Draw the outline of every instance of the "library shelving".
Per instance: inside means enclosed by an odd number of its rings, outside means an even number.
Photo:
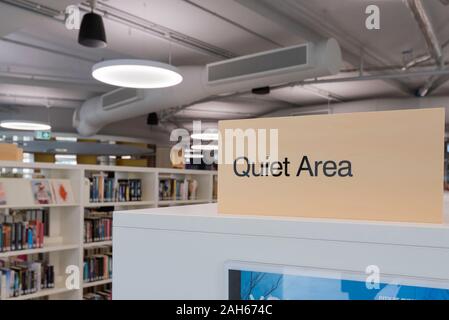
[[[97,238],[98,241],[84,243],[85,216],[93,212],[111,212],[115,210],[162,207],[215,202],[217,172],[213,171],[107,166],[83,165],[72,166],[43,163],[29,163],[0,161],[0,212],[1,216],[15,215],[17,211],[38,210],[48,210],[49,228],[43,240],[43,247],[22,248],[15,251],[0,251],[0,263],[9,262],[13,259],[26,257],[27,261],[33,262],[45,258],[45,262],[54,267],[54,287],[19,296],[3,298],[10,300],[41,299],[82,299],[84,290],[112,284],[112,279],[108,278],[91,282],[83,282],[84,252],[107,247],[112,251],[112,240],[108,238]],[[31,186],[33,180],[46,180],[51,186],[54,180],[70,186],[70,194],[66,203],[37,203]],[[67,288],[65,284],[67,277],[66,271],[68,266],[77,266],[80,273],[79,288]],[[162,194],[163,186],[172,186],[169,194]]]

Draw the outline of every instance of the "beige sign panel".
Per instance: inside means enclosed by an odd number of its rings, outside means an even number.
[[[443,222],[443,211],[444,109],[421,109],[411,110],[294,117],[225,121],[218,123],[222,139],[221,144],[218,186],[219,212],[225,214],[238,214],[389,221],[439,223]],[[264,149],[271,150],[270,157],[274,158],[276,138],[276,128],[278,139],[278,159],[265,161],[254,156],[254,142],[258,147],[258,151]],[[240,130],[251,140],[246,139],[243,154],[237,154],[237,140],[231,136]],[[253,129],[264,134],[252,135]],[[237,161],[238,156],[247,156]],[[270,129],[273,134],[270,141]]]

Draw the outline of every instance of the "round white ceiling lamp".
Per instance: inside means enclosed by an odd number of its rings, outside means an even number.
[[[168,64],[147,60],[125,59],[118,59],[105,61],[95,64],[92,69],[92,76],[99,81],[108,84],[121,87],[141,89],[147,89],[164,88],[174,86],[182,82],[183,78],[177,68]]]
[[[214,151],[219,149],[217,144],[203,144],[201,145],[192,145],[191,148],[193,150],[199,150]]]
[[[20,130],[27,131],[46,131],[51,130],[51,126],[48,124],[40,122],[16,120],[6,120],[0,122],[0,127],[4,128],[5,129]]]
[[[219,134],[217,133],[195,133],[191,135],[192,140],[193,139],[209,141],[218,141],[219,139]]]

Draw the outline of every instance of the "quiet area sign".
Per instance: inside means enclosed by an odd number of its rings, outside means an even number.
[[[219,212],[225,214],[239,214],[390,221],[436,223],[443,223],[444,131],[444,108],[393,111],[260,119],[220,121],[219,126],[220,131],[219,198]]]

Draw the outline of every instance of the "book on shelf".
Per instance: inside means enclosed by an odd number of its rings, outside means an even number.
[[[112,240],[112,212],[100,212],[92,210],[87,210],[85,214],[84,223],[84,243],[89,243],[101,241],[107,241]]]
[[[169,178],[159,179],[159,200],[196,200],[197,194],[198,185],[198,181],[194,179],[183,179]]]
[[[0,205],[6,205],[7,203],[6,191],[2,182],[0,182]]]
[[[49,214],[47,210],[26,210],[22,211],[13,211],[10,215],[0,214],[0,252],[14,251],[21,250],[40,248],[44,247],[44,236],[48,235],[49,225]]]
[[[84,249],[83,274],[83,281],[86,283],[104,280],[112,278],[112,253],[110,247],[102,247],[98,248]]]
[[[1,172],[0,174],[0,178],[23,178],[23,173],[19,172],[7,171],[5,172]]]
[[[91,178],[89,178],[90,182],[90,198],[91,202],[111,202],[113,197],[114,191],[113,183],[115,178],[110,178],[107,174],[103,173],[93,174]]]
[[[118,189],[117,198],[118,202],[137,201],[141,201],[142,193],[142,187],[141,180],[139,179],[119,179],[118,182]]]
[[[55,283],[54,266],[42,261],[29,261],[16,260],[12,261],[0,261],[0,298],[1,300],[35,293],[41,290],[46,289],[55,288]]]
[[[83,296],[83,300],[112,300],[112,286],[111,284],[107,284],[102,287],[104,288],[99,289],[95,287],[85,288],[84,291]]]
[[[142,184],[141,179],[116,179],[110,174],[100,173],[98,174],[94,174],[89,178],[90,190],[89,194],[90,202],[96,203],[101,202],[118,202],[141,201],[142,195]]]

